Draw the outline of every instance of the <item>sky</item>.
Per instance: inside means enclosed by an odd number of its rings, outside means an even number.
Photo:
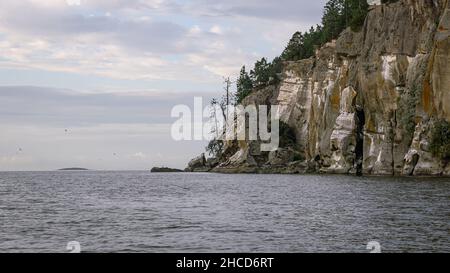
[[[81,167],[98,170],[144,170],[156,166],[184,168],[189,160],[204,151],[205,141],[174,141],[171,136],[171,126],[177,120],[171,117],[171,109],[178,104],[193,105],[194,97],[202,97],[205,104],[213,97],[220,97],[223,92],[223,77],[235,78],[243,64],[249,67],[260,57],[272,58],[280,54],[295,31],[304,31],[319,23],[325,1],[293,0],[46,0],[0,1],[0,171],[42,171],[70,167]]]

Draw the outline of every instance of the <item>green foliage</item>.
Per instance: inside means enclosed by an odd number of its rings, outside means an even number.
[[[206,150],[210,156],[217,158],[222,154],[224,144],[222,140],[220,140],[214,139],[209,142],[207,148],[206,146]]]
[[[266,58],[263,58],[255,63],[254,69],[250,71],[250,78],[252,82],[252,87],[261,87],[266,86],[272,84],[278,83],[278,75],[282,70],[282,62],[281,58],[277,57],[271,62],[267,62]]]
[[[402,95],[400,99],[398,113],[397,112],[398,121],[403,127],[407,133],[406,137],[412,140],[414,133],[416,125],[415,116],[416,118],[416,108],[422,94],[421,89],[416,85],[410,90]]]
[[[262,58],[262,59],[256,62],[254,66],[254,69],[250,71],[250,75],[253,82],[255,86],[259,86],[263,84],[268,82],[270,78],[270,63],[267,62],[266,58]]]
[[[315,27],[311,27],[310,30],[302,34],[301,32],[296,32],[291,39],[281,56],[283,60],[292,61],[309,58],[314,55],[314,49],[338,37],[341,32],[346,28],[349,27],[354,31],[359,31],[363,25],[368,11],[368,5],[366,0],[329,0],[324,8],[324,13],[322,19],[322,26],[318,25]]]
[[[312,27],[310,28],[309,32],[305,32],[304,34],[300,32],[296,32],[293,36],[289,42],[287,46],[281,55],[281,59],[289,61],[295,61],[308,58],[314,55],[315,48],[322,43],[322,27],[318,25],[316,28]]]
[[[437,156],[445,160],[450,160],[450,123],[445,120],[440,120],[435,123],[431,133],[430,149],[434,156]]]
[[[240,72],[240,75],[238,79],[236,84],[237,86],[236,97],[236,101],[238,104],[242,102],[242,100],[250,94],[253,88],[253,82],[250,76],[247,72],[245,66],[243,66]]]
[[[282,72],[283,68],[283,62],[281,58],[279,57],[275,57],[272,62],[271,64],[270,71],[271,83],[278,83],[279,81],[279,74]]]
[[[288,44],[285,49],[281,55],[281,57],[285,60],[296,60],[303,59],[303,45],[304,37],[302,33],[297,31],[292,37],[288,43]]]
[[[359,0],[350,0],[346,2],[348,6],[347,6],[346,10],[348,14],[346,16],[347,26],[350,26],[353,31],[359,31],[364,24],[365,20],[367,16],[368,10],[369,5],[368,5],[366,0],[363,1]]]
[[[345,9],[344,0],[331,0],[326,3],[324,9],[324,13],[322,19],[323,30],[322,33],[322,42],[324,43],[329,41],[338,37],[338,35],[346,28],[345,14],[344,7]]]

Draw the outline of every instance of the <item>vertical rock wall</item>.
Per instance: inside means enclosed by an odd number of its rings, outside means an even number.
[[[267,101],[281,106],[281,119],[294,130],[296,138],[296,152],[300,153],[303,162],[285,162],[287,172],[317,171],[331,173],[361,173],[375,175],[450,175],[450,164],[432,154],[429,149],[432,128],[438,120],[450,120],[450,8],[447,0],[402,0],[393,4],[372,6],[362,30],[356,33],[346,29],[337,40],[327,44],[317,51],[315,56],[309,59],[285,64],[280,84],[255,92],[245,100],[246,104],[259,104],[262,96]],[[236,155],[245,154],[247,162],[253,153],[241,150],[249,146],[240,144]],[[234,163],[227,160],[217,170]],[[258,166],[270,170],[270,163]],[[234,155],[234,162],[238,161]]]

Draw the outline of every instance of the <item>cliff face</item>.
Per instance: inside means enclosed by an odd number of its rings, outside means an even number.
[[[450,120],[450,8],[447,0],[402,0],[393,4],[372,6],[362,30],[356,33],[348,29],[342,33],[338,39],[317,50],[315,57],[305,60],[286,63],[279,84],[258,90],[245,99],[244,104],[277,104],[281,106],[281,120],[289,126],[295,135],[295,145],[284,145],[277,152],[261,153],[253,142],[228,142],[221,163],[214,171],[225,172],[274,172],[293,173],[316,172],[353,174],[358,173],[378,175],[450,175],[450,163],[446,159],[431,152],[432,133],[436,123]]]

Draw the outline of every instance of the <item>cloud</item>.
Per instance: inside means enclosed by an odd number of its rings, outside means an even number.
[[[80,6],[69,6],[62,0],[24,0],[20,1],[1,1],[0,6],[0,49],[3,53],[0,59],[0,68],[23,68],[74,73],[83,73],[119,79],[144,80],[188,80],[194,82],[217,82],[224,76],[237,74],[241,65],[249,65],[262,56],[273,57],[280,53],[292,33],[299,29],[306,28],[314,22],[318,22],[321,1],[295,1],[232,1],[215,1],[195,0],[183,2],[167,0],[107,0],[82,0]]]
[[[39,87],[19,87],[0,87],[0,170],[52,170],[67,167],[78,166],[94,169],[148,169],[154,166],[162,165],[183,168],[188,160],[204,149],[206,142],[175,142],[171,136],[171,126],[175,120],[170,115],[172,108],[178,104],[192,105],[194,96],[202,94],[149,93],[145,92],[101,93],[90,93]],[[205,104],[209,97],[204,96]]]
[[[325,0],[313,1],[285,0],[274,1],[272,0],[248,0],[244,1],[236,0],[221,0],[217,1],[201,0],[195,0],[190,2],[187,5],[189,11],[201,14],[205,16],[226,17],[234,17],[238,16],[243,17],[261,18],[266,20],[285,21],[293,21],[297,22],[301,21],[314,23],[317,19],[317,15],[321,13],[323,7],[326,1]]]
[[[0,163],[3,165],[7,165],[20,164],[29,163],[33,162],[33,158],[31,156],[13,155],[7,155],[5,156],[0,156]]]
[[[133,154],[130,156],[136,158],[141,159],[145,159],[149,157],[144,153],[140,152],[138,152]]]
[[[212,94],[196,93],[186,93],[182,94],[165,92],[130,92],[108,93],[86,93],[69,90],[27,86],[0,86],[0,124],[51,124],[59,126],[72,126],[96,124],[113,124],[117,123],[166,124],[173,122],[170,116],[172,107],[179,104],[193,105],[193,96],[202,96],[205,104],[211,99]]]
[[[192,0],[188,1],[170,0],[82,0],[80,5],[71,6],[64,0],[22,0],[18,1],[0,1],[0,152],[0,170],[44,170],[75,166],[97,169],[146,169],[155,164],[182,168],[186,162],[204,148],[204,143],[175,143],[169,136],[171,120],[170,111],[175,104],[192,104],[194,95],[204,95],[205,102],[222,90],[222,76],[236,76],[242,64],[249,67],[260,57],[272,58],[281,53],[292,33],[298,30],[305,30],[320,20],[323,1],[289,0],[242,0]],[[17,147],[24,147],[24,154],[15,155]],[[198,88],[206,93],[194,92]],[[87,87],[89,92],[81,90]],[[138,155],[133,157],[121,155]]]
[[[187,161],[204,149],[206,142],[177,142],[172,140],[170,136],[170,125],[146,124],[118,124],[94,125],[80,125],[70,128],[68,133],[64,131],[64,127],[59,127],[51,125],[42,125],[1,124],[2,133],[0,139],[0,171],[23,170],[53,170],[68,167],[78,166],[98,170],[147,170],[154,166],[172,166],[180,168],[185,167]],[[16,155],[17,146],[24,150],[21,154]]]

